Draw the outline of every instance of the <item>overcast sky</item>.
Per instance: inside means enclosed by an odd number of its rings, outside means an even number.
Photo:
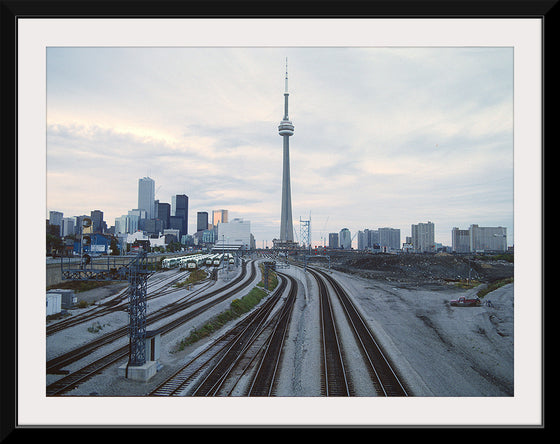
[[[513,48],[56,48],[47,48],[47,210],[63,211],[65,217],[86,214],[95,209],[102,210],[108,225],[137,206],[138,179],[147,175],[155,180],[156,200],[171,203],[171,195],[186,194],[189,198],[189,233],[196,231],[196,212],[228,209],[230,218],[248,219],[259,247],[279,236],[282,170],[282,139],[276,130],[283,116],[285,61],[288,57],[290,116],[296,131],[290,139],[291,183],[295,238],[299,240],[299,219],[310,220],[314,244],[345,227],[354,235],[358,230],[391,227],[401,229],[401,243],[411,234],[411,224],[433,221],[436,241],[451,246],[451,228],[467,229],[471,224],[507,227],[508,245],[513,245]]]

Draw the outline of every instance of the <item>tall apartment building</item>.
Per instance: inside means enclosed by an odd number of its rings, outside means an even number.
[[[428,221],[427,223],[420,223],[411,225],[411,230],[412,244],[415,252],[435,252],[435,227],[432,222]]]
[[[138,187],[138,209],[142,209],[146,211],[146,218],[149,219],[155,218],[155,181],[149,177],[139,178]]]
[[[364,232],[366,235],[367,243],[367,247],[370,248],[379,248],[379,232],[380,231],[376,230],[365,229]]]
[[[367,249],[367,234],[363,231],[359,230],[357,234],[357,249],[359,250],[363,250]]]
[[[459,253],[466,253],[470,252],[470,230],[462,230],[456,227],[452,228],[452,251]]]
[[[507,251],[507,228],[499,226],[497,227],[480,227],[476,224],[472,224],[467,231],[454,227],[452,231],[452,250],[458,253],[475,252],[503,252]]]
[[[62,218],[61,227],[61,236],[75,235],[75,226],[76,218],[74,217],[64,217]]]
[[[61,233],[62,221],[63,217],[63,213],[62,212],[54,211],[50,211],[49,214],[49,225],[54,226],[58,226],[58,234],[60,237]]]
[[[334,249],[338,249],[339,247],[339,237],[338,233],[329,233],[329,248]]]
[[[480,227],[476,224],[472,224],[469,229],[470,233],[470,246],[471,252],[484,251],[494,251],[505,252],[507,249],[507,229],[504,227]]]
[[[379,243],[380,247],[390,250],[398,250],[401,248],[400,241],[400,229],[391,228],[387,227],[378,228],[379,238]]]
[[[357,246],[358,250],[366,250],[370,249],[377,250],[383,247],[394,250],[400,248],[400,230],[392,228],[382,228],[377,230],[369,229],[365,229],[357,233]],[[381,245],[380,236],[380,229],[383,240],[383,245]]]
[[[339,233],[339,238],[340,246],[342,249],[349,250],[351,249],[351,244],[352,240],[350,230],[347,228],[343,228]]]

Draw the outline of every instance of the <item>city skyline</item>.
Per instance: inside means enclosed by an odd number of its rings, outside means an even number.
[[[280,213],[282,170],[282,149],[276,128],[283,113],[285,58],[290,61],[290,119],[299,130],[290,140],[290,157],[294,234],[299,238],[299,219],[311,219],[312,243],[321,243],[328,234],[348,227],[353,236],[359,230],[389,227],[401,229],[401,242],[411,234],[411,225],[431,221],[435,224],[435,241],[451,246],[452,227],[467,228],[472,224],[507,227],[508,245],[513,245],[513,54],[512,48],[47,48],[47,209],[74,216],[100,208],[108,225],[136,205],[138,179],[147,175],[155,180],[155,199],[170,203],[172,195],[185,194],[189,199],[189,227],[192,234],[197,212],[227,207],[232,216],[249,220],[258,246],[280,236]]]

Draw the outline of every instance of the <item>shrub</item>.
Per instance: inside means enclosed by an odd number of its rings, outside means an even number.
[[[484,296],[500,287],[508,284],[513,282],[515,278],[511,277],[509,278],[504,279],[497,281],[496,281],[490,284],[485,288],[477,292],[477,296],[481,298],[485,297]]]
[[[228,322],[246,313],[256,306],[267,294],[265,291],[259,288],[255,287],[246,295],[239,299],[234,299],[230,304],[230,308],[214,317],[200,328],[194,329],[190,332],[189,336],[180,341],[176,348],[176,351],[181,351],[187,346],[196,342],[203,338],[208,336],[221,328]]]
[[[174,286],[180,288],[186,285],[193,284],[200,281],[205,279],[207,277],[207,273],[204,271],[200,269],[196,269],[191,272],[189,276],[185,281],[174,284]]]

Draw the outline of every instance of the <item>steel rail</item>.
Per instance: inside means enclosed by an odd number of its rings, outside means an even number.
[[[284,339],[287,329],[282,332],[282,341],[278,344],[278,333],[282,328],[282,323],[286,323],[286,314],[289,318],[287,322],[291,320],[291,314],[297,293],[297,281],[289,275],[282,275],[290,281],[291,286],[289,294],[282,306],[277,310],[270,319],[258,339],[251,345],[255,350],[248,350],[238,364],[240,375],[235,377],[230,377],[228,382],[231,386],[225,389],[224,396],[231,396],[237,386],[243,377],[251,378],[251,385],[247,388],[243,389],[245,396],[258,396],[262,395],[269,396],[271,395],[283,347]],[[264,365],[265,362],[276,362],[272,371],[265,374]],[[269,382],[264,381],[267,377],[271,377]],[[264,353],[268,353],[268,357],[264,357]],[[262,376],[257,376],[260,370]],[[261,382],[254,380],[261,379]]]
[[[57,373],[61,368],[70,364],[86,356],[98,348],[128,334],[128,326],[124,326],[112,332],[106,334],[101,337],[47,361],[47,373]],[[175,302],[159,309],[148,316],[147,323],[152,324],[173,315],[194,305],[200,302],[208,299],[240,283],[246,277],[246,269],[244,265],[242,273],[234,280],[222,287],[206,294],[199,299],[193,299],[195,295],[188,295],[188,298],[182,302]],[[221,297],[212,302],[217,303],[231,295],[227,293]],[[253,265],[251,276],[246,285],[257,275]],[[191,318],[181,317],[185,321]],[[198,309],[197,313],[202,312]],[[208,303],[205,307],[209,307]]]
[[[251,314],[251,321],[239,336],[231,341],[226,351],[210,370],[192,393],[193,396],[215,396],[228,376],[240,359],[247,351],[264,330],[267,324],[267,320],[274,307],[278,301],[286,286],[286,280],[281,278],[279,284],[273,293],[263,305],[254,310]]]
[[[381,346],[380,346],[373,333],[346,292],[342,287],[333,277],[321,270],[313,270],[325,278],[332,286],[344,309],[346,317],[354,332],[372,375],[379,393],[383,396],[408,396],[407,390]]]
[[[273,331],[270,335],[250,387],[248,393],[249,396],[271,396],[274,384],[279,366],[285,340],[290,323],[294,306],[298,291],[297,282],[294,278],[285,274],[276,272],[277,274],[284,277],[290,281],[290,290],[286,301],[277,317]]]
[[[339,340],[334,317],[327,287],[322,277],[312,269],[308,268],[308,270],[317,281],[319,288],[320,316],[322,355],[322,363],[324,382],[324,390],[326,396],[351,396],[351,389],[345,367],[342,351],[341,344]]]
[[[229,292],[174,320],[159,329],[162,335],[163,335],[174,329],[218,303],[232,296],[232,293],[240,290],[246,287],[254,278],[256,274],[254,263],[253,262],[251,277],[244,283],[237,288]],[[130,347],[127,345],[118,349],[106,356],[86,365],[87,368],[97,368],[97,370],[88,373],[89,377],[94,375],[107,366],[118,361],[127,356]],[[82,368],[47,386],[47,396],[61,395],[76,385],[73,380],[75,374],[81,372]],[[58,368],[70,363],[71,357],[65,356],[69,360],[62,364],[58,364]],[[84,356],[80,353],[76,359],[72,362],[79,360]],[[107,356],[111,356],[110,362],[105,362]],[[218,290],[230,289],[227,285]],[[89,354],[94,350],[90,350],[83,355]],[[245,274],[245,262],[244,265],[244,270],[243,274]],[[230,284],[238,283],[233,281]],[[101,347],[99,345],[93,349]],[[66,388],[62,387],[66,383]],[[82,377],[80,381],[85,380]]]
[[[129,289],[127,288],[120,291],[115,298],[102,304],[92,308],[71,318],[46,326],[46,331],[47,337],[51,335],[66,329],[119,310],[123,310],[126,306]],[[163,282],[165,285],[169,286],[182,279],[183,275],[179,277],[174,277],[168,282],[163,281],[153,282],[148,281],[148,289]],[[169,293],[170,291],[168,287],[148,295],[148,299],[152,299]]]
[[[226,390],[225,394],[230,395],[240,380],[248,371],[257,358],[265,352],[267,347],[274,335],[274,331],[280,331],[281,325],[277,319],[286,317],[286,307],[295,297],[286,299],[290,302],[284,304],[271,315],[285,289],[287,280],[280,275],[280,282],[278,286],[262,305],[257,308],[231,329],[218,338],[214,344],[194,357],[173,375],[149,394],[153,396],[218,396]],[[290,293],[297,293],[297,289],[291,288]],[[287,277],[294,286],[292,277]],[[186,386],[191,383],[190,389]],[[233,386],[225,388],[228,384]],[[270,329],[274,330],[267,334]]]

